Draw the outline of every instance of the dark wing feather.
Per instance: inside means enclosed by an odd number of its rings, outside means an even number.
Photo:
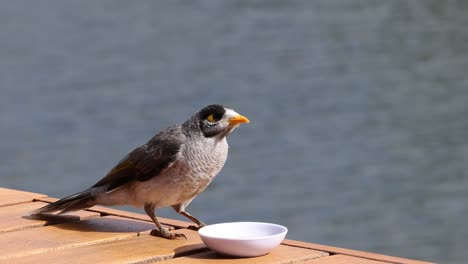
[[[185,137],[182,133],[180,126],[175,126],[169,128],[166,130],[159,133],[144,145],[135,149],[118,163],[108,174],[92,187],[97,187],[106,186],[106,190],[109,191],[116,189],[127,183],[134,181],[145,181],[157,176],[172,165],[176,158],[182,144],[183,144]]]

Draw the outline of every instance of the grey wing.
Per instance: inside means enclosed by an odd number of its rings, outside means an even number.
[[[106,191],[111,191],[120,187],[123,185],[132,181],[146,181],[153,177],[157,177],[160,173],[169,168],[174,162],[182,145],[185,140],[185,136],[181,132],[180,126],[173,126],[159,133],[144,145],[135,149],[119,162],[115,167],[110,170],[108,174],[94,185],[91,187],[97,187],[106,186]]]

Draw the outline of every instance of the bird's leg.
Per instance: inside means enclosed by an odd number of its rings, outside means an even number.
[[[197,224],[197,226],[191,225],[188,228],[196,231],[205,226],[207,225],[189,213],[185,211],[182,211],[178,213],[188,218],[192,221]]]
[[[185,207],[181,204],[179,204],[174,206],[173,205],[174,210],[178,213],[184,216],[189,219],[193,222],[197,224],[197,226],[191,225],[187,228],[193,230],[195,230],[196,231],[205,226],[207,225],[189,213],[185,211]]]
[[[184,234],[174,233],[170,233],[167,229],[163,228],[155,216],[154,211],[154,205],[150,203],[146,203],[144,207],[144,209],[147,214],[156,225],[158,229],[153,229],[150,234],[154,236],[156,236],[168,239],[184,238],[187,239],[185,235]]]

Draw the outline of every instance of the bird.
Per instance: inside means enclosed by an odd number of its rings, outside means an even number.
[[[142,208],[157,227],[151,231],[151,235],[169,239],[186,238],[184,234],[170,232],[162,227],[155,214],[156,209],[170,206],[178,213],[194,222],[196,226],[190,225],[190,229],[198,230],[206,224],[186,211],[186,207],[190,204],[192,200],[206,188],[219,173],[227,160],[228,150],[227,136],[242,123],[250,123],[249,119],[230,108],[219,104],[212,104],[201,109],[184,122],[169,127],[159,132],[146,143],[136,148],[119,161],[102,179],[88,189],[66,197],[31,212],[31,216],[46,216],[58,211],[58,214],[86,209],[95,205],[113,206],[118,205],[129,205]]]

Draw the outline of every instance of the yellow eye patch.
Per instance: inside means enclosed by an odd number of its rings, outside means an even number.
[[[213,113],[209,115],[206,118],[206,120],[212,123],[213,123],[217,122],[222,119],[223,115],[222,113]]]
[[[213,114],[210,114],[207,118],[208,121],[213,123],[216,122]]]

